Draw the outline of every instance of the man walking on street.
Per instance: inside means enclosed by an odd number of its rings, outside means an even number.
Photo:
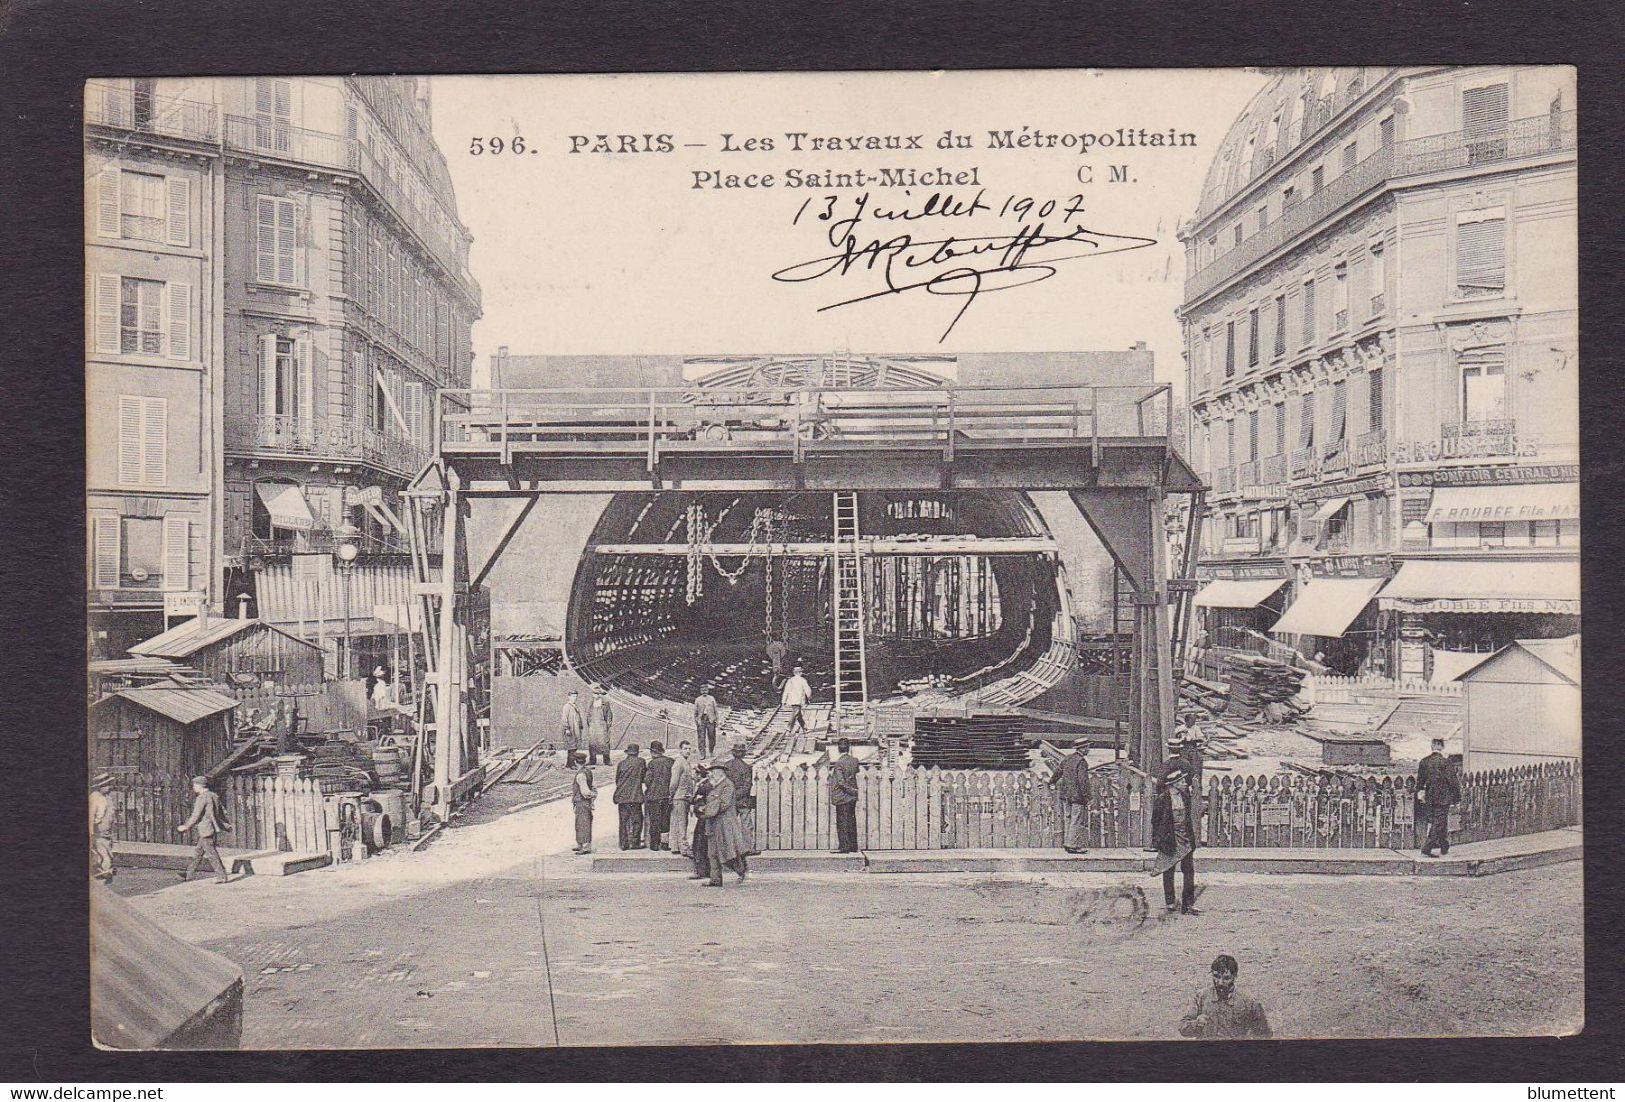
[[[734,804],[734,786],[728,775],[731,762],[713,761],[709,767],[711,784],[702,811],[708,830],[707,842],[709,873],[708,886],[723,886],[722,869],[726,867],[735,871],[741,884],[747,879],[746,850]]]
[[[714,752],[718,714],[717,703],[712,693],[712,685],[707,685],[694,701],[694,710],[699,748],[702,757],[710,755]]]
[[[595,686],[587,717],[587,732],[589,751],[589,764],[596,764],[601,753],[604,764],[609,764],[611,758],[613,711],[603,686]]]
[[[1198,990],[1191,1008],[1181,1019],[1180,1032],[1183,1036],[1201,1038],[1270,1038],[1272,1034],[1262,1005],[1257,1000],[1236,991],[1235,981],[1239,968],[1235,958],[1227,954],[1220,954],[1211,965],[1212,983]]]
[[[617,807],[619,822],[619,844],[622,851],[641,847],[643,832],[643,787],[647,763],[639,756],[640,748],[636,743],[627,747],[627,756],[617,765],[612,799]]]
[[[582,751],[571,751],[569,758],[570,764],[576,768],[572,791],[572,803],[575,820],[575,854],[592,853],[593,816],[596,793],[590,768]]]
[[[570,691],[561,711],[561,724],[560,733],[567,763],[573,751],[586,751],[585,724],[579,705],[579,694],[575,691]]]
[[[811,697],[810,685],[803,675],[803,668],[797,664],[792,675],[784,683],[781,699],[782,705],[791,711],[787,732],[794,732],[798,727],[804,735],[807,730],[803,712]]]
[[[179,875],[182,881],[189,880],[206,859],[216,872],[215,883],[227,883],[229,876],[217,847],[217,837],[229,829],[218,795],[209,788],[206,778],[199,776],[192,778],[194,797],[193,807],[188,820],[176,828],[182,834],[195,830],[197,839],[195,852],[185,871]]]
[[[1088,804],[1090,793],[1088,767],[1085,753],[1075,747],[1064,758],[1060,767],[1052,774],[1051,783],[1056,785],[1063,818],[1063,847],[1067,853],[1080,854],[1085,852],[1088,835]]]
[[[833,764],[831,774],[831,801],[834,807],[838,845],[835,853],[858,853],[856,819],[856,807],[859,794],[857,779],[860,769],[858,761],[850,752],[850,741],[844,738],[837,741],[839,756]]]
[[[691,856],[692,848],[689,833],[689,813],[695,794],[695,779],[692,744],[685,740],[680,745],[672,767],[671,788],[672,800],[668,839],[672,850],[684,856]]]
[[[668,848],[665,839],[671,812],[671,787],[673,760],[665,755],[663,742],[651,742],[651,753],[645,769],[643,812],[647,833],[647,842],[649,850],[663,850]]]
[[[1442,737],[1431,740],[1431,753],[1420,762],[1417,779],[1416,801],[1426,807],[1429,824],[1428,836],[1421,850],[1422,855],[1430,858],[1449,854],[1449,810],[1460,798],[1459,784],[1452,766],[1443,753],[1445,741]],[[1441,852],[1435,854],[1435,847]]]
[[[93,878],[109,883],[115,876],[114,859],[111,842],[111,835],[113,827],[113,810],[107,795],[115,783],[111,773],[102,771],[93,778],[89,801],[89,823]]]
[[[732,747],[732,755],[726,763],[726,770],[734,790],[734,803],[745,856],[755,855],[759,852],[754,842],[754,812],[756,805],[753,789],[753,767],[745,758],[745,748],[741,743]]]
[[[1152,841],[1158,852],[1152,874],[1162,876],[1166,908],[1170,913],[1175,910],[1174,869],[1177,865],[1182,875],[1182,887],[1178,907],[1181,913],[1189,915],[1200,914],[1195,907],[1194,851],[1196,844],[1192,815],[1192,801],[1187,766],[1175,759],[1165,770],[1157,785],[1152,822]]]

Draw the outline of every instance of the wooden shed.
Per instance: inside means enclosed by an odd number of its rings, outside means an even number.
[[[1580,638],[1578,634],[1559,639],[1517,640],[1455,678],[1463,684],[1466,717],[1463,729],[1464,767],[1468,773],[1581,759],[1581,703]]]
[[[92,702],[90,727],[92,771],[111,770],[119,774],[152,774],[184,780],[205,773],[230,752],[232,741],[232,714],[238,701],[214,688],[168,679],[112,691]]]
[[[131,656],[170,659],[188,664],[215,681],[234,686],[315,686],[323,681],[323,656],[319,646],[257,619],[196,618],[130,648]]]

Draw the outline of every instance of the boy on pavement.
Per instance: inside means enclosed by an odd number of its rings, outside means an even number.
[[[1235,982],[1239,967],[1234,957],[1222,953],[1213,962],[1211,968],[1211,985],[1200,989],[1189,1011],[1181,1018],[1180,1032],[1183,1036],[1201,1038],[1270,1038],[1272,1034],[1262,1005],[1256,1000],[1237,991]]]

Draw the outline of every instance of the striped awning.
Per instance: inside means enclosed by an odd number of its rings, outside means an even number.
[[[314,527],[314,518],[299,486],[285,483],[256,483],[255,488],[257,495],[270,514],[271,522],[274,527],[288,529],[309,530]]]

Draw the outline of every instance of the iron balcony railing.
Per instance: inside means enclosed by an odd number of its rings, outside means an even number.
[[[225,115],[224,145],[233,151],[354,173],[365,179],[406,224],[412,227],[439,261],[469,287],[473,286],[463,241],[450,227],[450,220],[436,200],[418,201],[417,192],[410,188],[360,141],[340,135],[296,126],[286,120],[267,116],[252,117]],[[421,189],[429,186],[420,180]]]
[[[1370,301],[1370,317],[1374,319],[1381,316],[1385,312],[1386,306],[1386,297],[1384,293],[1372,294]]]
[[[368,462],[398,473],[414,475],[427,464],[430,454],[427,446],[396,435],[379,432],[336,419],[305,420],[287,415],[257,415],[236,425],[239,446],[291,456]]]
[[[1356,438],[1354,446],[1354,465],[1358,468],[1384,464],[1387,459],[1386,433],[1382,431],[1374,431],[1362,435]]]
[[[1219,493],[1226,493],[1234,491],[1236,487],[1236,473],[1234,468],[1230,467],[1217,468],[1213,473],[1214,483],[1214,490]]]
[[[1288,471],[1291,478],[1297,478],[1306,476],[1311,473],[1313,465],[1313,450],[1309,448],[1300,448],[1292,451]]]
[[[140,90],[93,82],[86,89],[86,124],[193,141],[214,142],[218,140],[218,114],[215,105],[178,97],[158,95]]]
[[[1288,207],[1277,221],[1218,256],[1186,280],[1185,300],[1195,300],[1272,252],[1326,221],[1329,217],[1369,191],[1393,179],[1420,174],[1500,163],[1533,156],[1573,151],[1576,146],[1575,112],[1569,110],[1514,120],[1501,127],[1460,131],[1416,138],[1380,148],[1315,193]]]
[[[1285,482],[1285,456],[1278,454],[1262,458],[1259,463],[1259,484],[1265,486],[1276,486]]]
[[[1327,446],[1319,464],[1319,469],[1323,471],[1336,471],[1346,469],[1349,461],[1348,440],[1341,440]]]
[[[243,537],[240,554],[244,559],[255,555],[272,558],[296,554],[335,554],[342,543],[351,543],[362,555],[385,554],[405,554],[408,550],[401,542],[364,533],[341,537],[330,529],[315,529],[308,532],[296,532],[290,535],[268,538],[250,534]]]
[[[1257,461],[1246,461],[1239,466],[1237,474],[1237,488],[1244,490],[1258,485],[1259,465]]]
[[[1168,438],[1173,419],[1171,386],[1161,386],[856,388],[852,387],[446,390],[437,393],[437,437],[443,450],[501,455],[506,461],[515,452],[646,454],[651,470],[665,451],[732,451],[788,455],[798,462],[809,453],[870,449],[939,448],[950,461],[958,447],[1094,444],[1119,438]]]

